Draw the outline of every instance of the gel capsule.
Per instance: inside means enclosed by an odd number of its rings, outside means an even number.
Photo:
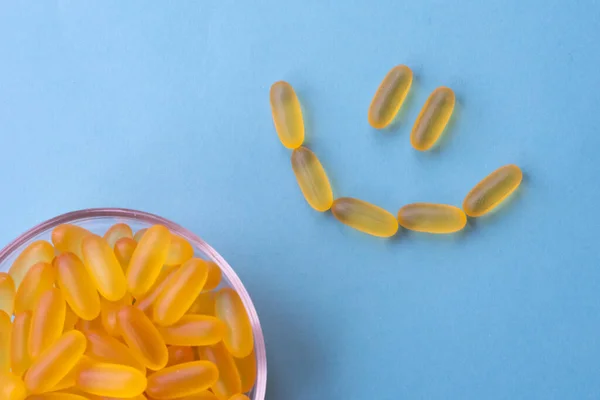
[[[141,371],[145,374],[146,370],[144,363],[136,357],[133,351],[131,350],[120,341],[101,332],[92,330],[85,333],[87,341],[86,355],[100,362],[125,365],[135,368]]]
[[[12,315],[14,310],[14,304],[16,289],[14,282],[12,278],[9,274],[4,272],[0,272],[0,311],[5,311],[8,315]]]
[[[0,373],[4,372],[8,372],[10,368],[10,356],[9,358],[12,329],[11,317],[7,313],[0,309]]]
[[[145,313],[150,316],[153,314],[153,306],[156,300],[163,290],[167,284],[169,279],[174,275],[176,268],[168,267],[164,267],[161,271],[155,283],[149,291],[137,299],[136,298],[135,307],[141,310]]]
[[[398,221],[401,226],[407,229],[420,232],[441,234],[457,232],[463,229],[466,224],[466,217],[463,211],[456,207],[442,204],[422,203],[416,203],[403,206],[398,213]]]
[[[169,356],[169,360],[167,364],[167,367],[184,363],[195,361],[195,353],[192,347],[186,346],[169,346],[168,349]]]
[[[305,147],[298,147],[293,152],[291,158],[292,167],[299,186],[307,202],[316,210],[322,212],[329,210],[333,202],[333,196],[332,189],[325,171],[316,155],[312,151]]]
[[[200,393],[182,398],[181,400],[219,400],[216,396],[215,394],[208,390],[207,390]]]
[[[27,392],[24,383],[16,376],[8,372],[0,371],[0,399],[5,400],[24,400],[27,396]]]
[[[160,370],[168,363],[168,350],[159,332],[145,314],[140,310],[132,306],[125,306],[117,313],[117,318],[119,329],[127,345],[138,359],[142,360],[145,366],[153,370]]]
[[[167,266],[173,266],[180,265],[192,258],[194,254],[194,250],[191,244],[185,239],[178,235],[172,234],[168,254],[164,264]]]
[[[137,396],[143,393],[147,384],[147,380],[145,374],[134,368],[127,366],[115,364],[101,363],[90,363],[78,369],[76,380],[76,387],[84,392],[100,396],[107,396],[121,398],[127,398]]]
[[[117,301],[124,297],[127,290],[127,285],[123,271],[112,249],[103,238],[95,235],[90,235],[83,238],[82,245],[83,260],[86,268],[101,295],[108,300],[113,301]]]
[[[406,65],[398,65],[390,70],[381,83],[375,94],[370,106],[368,114],[368,120],[371,126],[377,129],[382,129],[390,124],[400,109],[411,87],[413,76],[412,71]]]
[[[206,390],[216,383],[220,372],[212,362],[204,361],[196,361],[168,367],[149,376],[146,394],[156,400],[177,398],[197,394]]]
[[[389,237],[394,235],[398,229],[398,223],[395,217],[387,211],[370,203],[361,200],[345,197],[347,198],[339,198],[335,200],[331,209],[334,216],[341,222],[357,230],[379,237]]]
[[[304,125],[302,113],[299,101],[294,90],[290,84],[280,80],[272,85],[270,91],[270,100],[273,119],[276,131],[282,143],[286,148],[293,149],[297,148],[302,145],[304,138]]]
[[[216,365],[219,373],[217,381],[212,386],[212,390],[219,399],[227,399],[234,394],[241,393],[241,379],[233,358],[222,343],[212,346],[198,348],[198,353],[201,359],[210,361]]]
[[[27,400],[88,400],[87,398],[81,395],[70,393],[46,393],[42,394],[27,396]]]
[[[215,292],[202,292],[196,299],[188,311],[188,314],[215,315]]]
[[[433,91],[423,107],[415,122],[411,135],[411,143],[414,148],[420,151],[425,151],[431,148],[436,142],[443,132],[452,114],[455,103],[455,97],[454,93],[450,88],[444,87],[439,87]]]
[[[28,350],[28,341],[31,324],[31,312],[27,311],[25,312],[17,313],[14,319],[12,328],[10,350],[10,361],[13,374],[18,376],[22,376],[31,364],[31,359]]]
[[[81,318],[89,321],[97,318],[100,312],[100,299],[94,281],[79,258],[72,253],[67,252],[56,257],[53,264],[57,271],[58,279],[58,283],[64,295],[66,301],[75,314]]]
[[[17,313],[24,311],[32,311],[34,304],[38,301],[42,294],[48,290],[53,288],[56,278],[56,271],[54,267],[48,263],[42,262],[44,263],[38,263],[31,267],[25,276],[15,295],[15,301],[14,308]]]
[[[216,263],[211,261],[207,261],[208,273],[207,279],[202,290],[204,292],[212,290],[219,286],[222,278],[222,271]]]
[[[157,299],[153,311],[153,319],[157,324],[165,326],[173,324],[179,320],[188,310],[201,291],[208,276],[208,268],[204,260],[197,258],[193,258],[177,269],[167,283]]]
[[[225,288],[216,293],[215,300],[215,316],[226,324],[226,332],[223,341],[227,349],[234,357],[241,358],[248,356],[252,352],[254,345],[252,327],[245,308],[239,296],[236,291],[230,288]]]
[[[101,297],[101,320],[102,326],[106,333],[113,336],[117,336],[119,335],[118,331],[117,314],[121,307],[127,305],[131,305],[133,300],[130,294],[128,292],[124,298],[120,300],[115,302],[111,302]]]
[[[25,275],[32,265],[40,262],[51,263],[55,255],[54,249],[50,243],[40,240],[41,241],[36,241],[27,246],[15,260],[9,269],[9,273],[13,279],[16,287],[19,287]]]
[[[125,238],[118,239],[114,246],[114,251],[117,258],[125,274],[129,266],[130,261],[134,251],[137,246],[137,242],[131,238],[123,237]]]
[[[60,290],[55,288],[47,291],[42,295],[33,310],[28,342],[28,351],[33,360],[34,360],[47,348],[60,338],[63,332],[66,314],[66,304],[63,296]]]
[[[171,241],[171,234],[166,227],[159,225],[154,225],[145,232],[139,241],[137,246],[131,258],[127,274],[127,279],[128,287],[132,295],[136,298],[146,293],[152,286],[156,280],[167,258]]]
[[[250,400],[247,395],[242,394],[238,394],[229,398],[228,400]]]
[[[249,356],[242,358],[234,358],[235,363],[237,367],[241,380],[242,387],[240,392],[244,393],[249,392],[254,386],[256,381],[257,375],[257,371],[256,358],[254,350]]]
[[[83,240],[86,236],[92,235],[92,233],[86,229],[75,225],[67,224],[58,225],[52,232],[51,237],[52,242],[57,250],[62,253],[65,252],[71,252],[81,259],[82,255],[81,248]]]
[[[192,346],[203,346],[215,344],[222,340],[224,336],[226,328],[224,323],[216,317],[201,315],[185,315],[173,325],[166,327],[157,327],[162,336],[165,343],[169,345]]]
[[[144,228],[137,231],[134,236],[134,240],[137,242],[139,242],[142,237],[148,229],[149,228]]]
[[[122,238],[128,238],[133,239],[133,233],[131,228],[127,224],[123,223],[117,223],[109,228],[105,233],[103,237],[109,246],[113,248],[118,240]]]
[[[493,172],[476,185],[468,194],[465,198],[463,204],[463,209],[468,216],[475,217],[481,216],[492,210],[498,205],[514,191],[515,191],[522,181],[522,172],[518,166],[514,165],[506,165]]]

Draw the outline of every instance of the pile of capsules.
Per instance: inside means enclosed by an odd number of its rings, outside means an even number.
[[[20,253],[7,273],[0,273],[0,400],[169,399],[204,400],[247,400],[256,379],[256,364],[252,326],[238,293],[221,283],[221,271],[215,263],[196,258],[191,244],[162,225],[156,225],[133,234],[129,225],[120,223],[113,226],[101,237],[81,227],[67,224],[57,226],[51,233],[52,244],[42,240],[33,242]]]
[[[465,197],[462,209],[451,205],[427,203],[416,203],[405,205],[400,209],[396,218],[389,212],[377,206],[355,198],[345,197],[334,199],[330,183],[323,167],[316,155],[306,147],[302,146],[304,141],[304,124],[300,103],[291,84],[280,80],[272,85],[270,91],[270,101],[275,128],[282,143],[286,148],[293,149],[291,160],[293,170],[300,188],[308,204],[319,212],[331,210],[337,220],[360,231],[379,237],[390,237],[397,233],[399,225],[409,230],[438,234],[458,232],[466,226],[467,216],[478,217],[491,211],[512,193],[521,184],[522,172],[516,165],[505,165],[493,172],[476,185]],[[414,124],[410,138],[412,146],[418,151],[426,151],[432,148],[439,139],[452,115],[455,103],[455,93],[448,87],[438,87],[428,98]],[[377,129],[385,128],[392,122],[403,104],[412,84],[412,71],[406,65],[398,65],[390,70],[383,80],[375,94],[368,111],[368,120],[371,126]]]

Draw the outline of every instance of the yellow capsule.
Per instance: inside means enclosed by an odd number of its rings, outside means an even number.
[[[183,400],[219,400],[216,396],[215,394],[208,390],[207,390],[200,393],[182,398],[180,399]]]
[[[101,297],[101,321],[104,331],[110,335],[115,336],[119,335],[118,331],[117,314],[121,307],[127,305],[131,305],[133,300],[130,294],[128,292],[123,299],[115,302],[111,302]]]
[[[242,358],[234,358],[235,363],[239,373],[241,380],[241,392],[244,393],[249,392],[254,386],[256,381],[257,375],[257,371],[256,358],[254,350],[249,356]]]
[[[92,330],[85,332],[87,343],[86,355],[99,362],[126,365],[137,369],[141,371],[145,374],[146,370],[144,363],[136,357],[133,351],[131,350],[120,341],[110,336],[99,331]]]
[[[15,314],[11,334],[10,357],[11,368],[13,373],[18,376],[22,376],[31,364],[31,359],[28,350],[28,341],[31,324],[31,312],[29,311],[19,313]]]
[[[150,369],[157,370],[164,368],[168,361],[168,350],[159,332],[146,315],[140,310],[132,306],[123,306],[117,315],[117,319],[120,333],[128,346],[137,358],[143,361],[144,365]]]
[[[195,354],[193,348],[188,346],[169,346],[168,349],[169,359],[166,368],[171,366],[189,362],[195,361]]]
[[[420,232],[441,234],[457,232],[463,229],[466,224],[466,217],[463,211],[456,207],[442,204],[422,203],[414,203],[402,207],[398,213],[398,221],[401,226],[407,229]]]
[[[196,299],[188,311],[188,314],[215,315],[215,292],[202,292]]]
[[[70,393],[46,393],[42,394],[27,396],[27,400],[87,400],[87,398],[81,395]]]
[[[286,148],[293,149],[297,148],[302,145],[304,138],[304,125],[301,107],[298,99],[294,90],[290,84],[284,81],[280,81],[273,84],[270,89],[270,99],[273,121],[278,135],[282,143]]]
[[[146,231],[140,239],[136,248],[132,255],[127,273],[127,279],[128,287],[132,295],[137,298],[146,293],[152,286],[158,277],[163,266],[167,258],[171,241],[171,234],[166,227],[159,225],[154,225]]]
[[[96,319],[89,321],[88,321],[81,319],[75,324],[75,329],[85,333],[91,331],[95,330],[102,331],[104,328],[101,321],[101,317],[99,315]]]
[[[79,258],[72,253],[66,252],[56,257],[53,264],[56,269],[58,278],[57,280],[67,302],[75,314],[81,318],[89,321],[97,318],[100,312],[100,299],[94,281]]]
[[[216,263],[211,261],[207,261],[208,273],[207,279],[203,287],[202,291],[204,292],[212,290],[218,287],[221,282],[222,278],[222,271]]]
[[[64,297],[59,289],[51,289],[44,293],[34,307],[32,316],[31,325],[28,342],[28,350],[31,357],[34,360],[47,348],[60,338],[63,332],[66,314],[66,305]]]
[[[216,366],[212,362],[204,361],[196,361],[168,367],[149,376],[146,392],[151,398],[159,400],[164,399],[170,399],[193,395],[205,391],[217,382],[219,372]]]
[[[101,295],[108,300],[113,301],[117,301],[124,297],[127,290],[127,285],[123,271],[112,249],[103,238],[95,235],[90,235],[83,238],[82,245],[83,260],[86,268]]]
[[[14,304],[16,289],[14,282],[12,278],[9,274],[4,272],[0,272],[0,311],[5,311],[8,315],[12,315],[14,310]]]
[[[8,372],[0,371],[0,399],[5,400],[24,400],[27,396],[27,392],[24,384],[20,378]]]
[[[368,111],[368,119],[369,123],[373,128],[380,129],[387,127],[393,120],[400,109],[411,87],[413,76],[411,69],[404,65],[399,65],[392,68],[385,77],[378,88],[374,96]]]
[[[398,223],[395,217],[387,211],[381,208],[367,202],[353,198],[344,197],[336,199],[333,204],[331,210],[334,216],[341,222],[357,230],[379,237],[389,237],[394,235],[398,229]]]
[[[165,343],[169,345],[192,346],[203,346],[215,344],[223,339],[225,332],[225,324],[216,317],[203,315],[194,315],[190,314],[184,316],[173,325],[166,327],[157,327],[162,336]]]
[[[480,217],[493,209],[518,188],[522,180],[523,176],[521,169],[515,165],[510,164],[499,168],[493,172],[481,181],[468,193],[463,202],[463,208],[466,214],[471,217]]]
[[[194,254],[194,250],[191,244],[185,239],[177,235],[172,234],[168,254],[166,259],[164,265],[169,266],[173,266],[180,265],[192,258]]]
[[[450,88],[444,87],[439,87],[432,92],[422,109],[414,124],[411,135],[411,144],[416,150],[423,151],[429,150],[436,142],[443,132],[452,115],[455,103],[455,97],[454,93]]]
[[[137,246],[137,242],[131,238],[123,237],[125,238],[118,239],[114,246],[114,251],[117,258],[125,274],[129,266],[130,261],[134,251]]]
[[[93,234],[89,231],[82,227],[70,224],[63,224],[58,226],[52,231],[51,238],[52,242],[57,250],[62,253],[67,252],[71,252],[81,259],[82,257],[82,243],[84,238]]]
[[[115,364],[101,363],[90,363],[79,368],[76,378],[76,387],[84,392],[100,396],[107,396],[121,398],[128,398],[140,395],[144,392],[147,384],[146,376],[138,370],[129,366]]]
[[[9,358],[11,340],[12,328],[11,317],[7,313],[0,309],[0,373],[4,372],[8,372],[10,369],[10,356]]]
[[[250,400],[246,395],[242,394],[237,394],[227,399],[230,400]]]
[[[312,151],[305,147],[299,147],[294,150],[291,157],[291,162],[293,170],[299,186],[306,200],[313,209],[322,212],[329,210],[333,202],[333,193],[326,173],[322,165],[317,157]]]
[[[87,363],[93,362],[92,359],[84,355],[70,371],[49,391],[53,392],[64,391],[69,391],[70,394],[72,390],[74,390],[76,378],[77,373],[79,368]]]
[[[136,242],[139,242],[142,237],[148,229],[149,228],[145,228],[138,230],[134,235],[134,237],[133,237]]]
[[[32,364],[25,375],[24,381],[28,391],[35,394],[47,392],[54,387],[73,369],[83,356],[86,346],[86,340],[84,336],[81,332],[73,330],[64,334],[40,355]]]
[[[51,263],[55,255],[54,249],[51,244],[46,241],[40,240],[32,243],[23,250],[10,267],[9,272],[15,283],[15,287],[19,287],[24,277],[30,268],[32,266],[40,262]]]
[[[68,303],[66,307],[65,322],[63,330],[63,333],[75,329],[75,326],[79,320],[79,318],[72,310]]]
[[[149,316],[152,316],[153,312],[153,306],[156,300],[168,282],[168,281],[174,274],[177,268],[173,267],[164,267],[161,271],[155,283],[149,291],[140,297],[136,299],[135,307],[141,310]]]
[[[110,247],[113,248],[118,240],[122,238],[128,238],[133,239],[133,233],[131,228],[127,224],[123,223],[117,223],[109,228],[105,233],[103,237]]]
[[[52,289],[56,280],[56,271],[54,267],[48,263],[42,262],[32,266],[25,276],[21,284],[18,288],[15,297],[14,311],[17,313],[24,311],[31,311],[43,293],[50,289]]]
[[[200,359],[209,361],[215,364],[219,372],[218,381],[211,386],[212,390],[219,399],[226,399],[235,394],[241,393],[241,379],[233,358],[232,356],[221,342],[213,346],[201,347],[198,348],[198,352]]]
[[[243,303],[236,291],[230,288],[224,288],[217,292],[215,298],[215,316],[226,324],[226,332],[223,341],[228,350],[234,357],[241,358],[248,356],[251,353],[254,346],[252,327]]]
[[[201,292],[208,275],[208,269],[207,264],[204,260],[197,258],[193,258],[185,263],[177,269],[167,283],[157,299],[153,309],[153,320],[160,325],[167,326],[175,323],[187,312],[197,297]]]

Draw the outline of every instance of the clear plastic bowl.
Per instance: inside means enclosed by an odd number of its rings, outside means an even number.
[[[156,215],[134,210],[114,208],[98,208],[72,212],[55,217],[36,226],[21,235],[0,251],[0,271],[8,271],[14,260],[28,244],[36,240],[50,240],[52,229],[58,225],[67,223],[81,226],[93,232],[102,234],[112,225],[119,222],[127,223],[135,231],[157,224],[161,224],[167,227],[173,232],[185,238],[193,245],[196,256],[215,262],[222,270],[224,283],[238,292],[246,308],[252,325],[254,336],[257,367],[257,379],[254,388],[248,396],[253,400],[264,400],[266,391],[267,371],[265,344],[261,326],[255,308],[249,295],[239,278],[228,263],[209,245],[193,233],[177,224]]]

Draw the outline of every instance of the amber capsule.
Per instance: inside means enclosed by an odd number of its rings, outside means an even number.
[[[137,298],[147,292],[152,286],[158,277],[163,266],[167,258],[171,241],[171,234],[166,227],[159,225],[154,225],[145,232],[139,241],[137,246],[131,258],[127,274],[127,279],[128,287],[132,295]]]
[[[137,358],[133,351],[131,350],[120,341],[102,332],[93,330],[85,332],[87,342],[86,355],[100,362],[125,365],[133,367],[145,373],[146,369],[144,364],[141,360]]]
[[[215,394],[208,390],[207,390],[200,393],[182,398],[181,400],[220,400],[216,396]]]
[[[209,361],[213,363],[217,366],[219,372],[218,381],[212,385],[212,389],[217,397],[227,399],[234,394],[241,393],[241,379],[233,358],[222,342],[213,346],[201,347],[197,348],[200,359]]]
[[[443,132],[447,124],[451,117],[455,103],[455,97],[454,93],[450,88],[444,87],[439,87],[432,92],[422,109],[414,124],[411,135],[411,143],[414,148],[420,151],[425,151],[431,148],[436,142]]]
[[[159,332],[146,315],[140,310],[132,306],[125,306],[117,313],[117,319],[120,333],[128,346],[137,358],[143,361],[144,365],[150,369],[157,370],[164,368],[168,360],[168,350]]]
[[[70,224],[63,224],[58,226],[52,231],[51,238],[52,242],[57,250],[62,253],[67,252],[71,252],[81,259],[82,255],[81,247],[84,238],[93,234],[89,231],[82,227]]]
[[[7,313],[0,309],[0,373],[9,371],[10,367],[10,356],[9,358],[11,340],[12,328],[11,317]]]
[[[463,208],[466,214],[471,217],[477,217],[482,216],[496,207],[513,192],[517,189],[521,182],[523,177],[521,169],[515,165],[510,164],[499,168],[493,172],[481,181],[468,193],[463,202]]]
[[[213,315],[215,314],[215,292],[202,292],[195,300],[191,307],[189,309],[187,313],[190,314]]]
[[[185,239],[178,235],[172,234],[168,254],[166,259],[164,265],[169,266],[173,266],[180,265],[192,258],[194,254],[194,250],[191,244]]]
[[[316,210],[322,212],[327,211],[331,206],[333,202],[333,195],[330,183],[323,167],[316,155],[312,151],[305,147],[299,147],[294,150],[291,157],[291,162],[293,170],[299,186],[307,202]]]
[[[186,313],[202,290],[208,275],[208,268],[205,261],[198,258],[193,258],[177,269],[167,283],[157,299],[153,309],[153,320],[160,325],[167,326],[176,322]]]
[[[394,235],[398,229],[398,223],[395,217],[387,211],[370,203],[353,198],[344,197],[336,199],[333,204],[331,210],[334,216],[341,222],[357,230],[379,237],[389,237]]]
[[[401,226],[407,229],[420,232],[441,234],[457,232],[463,229],[466,224],[466,217],[463,211],[456,207],[442,204],[422,203],[414,203],[402,207],[398,213],[398,221]]]
[[[188,346],[179,346],[176,345],[168,347],[169,360],[166,366],[167,367],[184,363],[195,361],[195,353],[192,347]]]
[[[21,284],[18,288],[15,297],[14,309],[16,313],[24,311],[32,311],[34,304],[38,301],[42,294],[48,290],[53,288],[56,280],[56,271],[54,267],[48,263],[42,262],[44,263],[38,263],[32,266],[25,276]]]
[[[219,286],[222,279],[222,271],[216,263],[211,261],[207,261],[208,273],[207,279],[203,287],[202,291],[204,292],[212,290]]]
[[[0,311],[5,311],[7,314],[12,315],[14,310],[14,304],[16,289],[14,282],[12,278],[8,273],[4,272],[0,272]]]
[[[246,357],[242,358],[234,358],[235,363],[237,367],[241,380],[242,387],[241,388],[241,392],[244,393],[248,392],[254,387],[256,380],[257,376],[257,372],[256,357],[254,349],[251,354]]]
[[[138,230],[134,235],[134,237],[133,237],[136,242],[139,242],[142,237],[148,229],[149,228],[145,228]]]
[[[385,77],[378,88],[374,96],[368,111],[368,119],[369,123],[373,128],[380,129],[384,128],[391,123],[400,109],[411,87],[413,76],[411,69],[404,65],[399,65],[392,68]]]
[[[86,340],[83,334],[78,331],[74,330],[64,334],[48,348],[35,360],[27,371],[24,379],[27,389],[32,393],[43,393],[48,391],[57,385],[75,366],[79,362],[83,355],[86,347]]]
[[[58,283],[64,295],[65,299],[75,314],[81,318],[89,321],[95,319],[100,314],[100,299],[94,281],[79,258],[72,253],[66,252],[56,257],[53,264],[56,269],[58,278]]]
[[[21,377],[31,364],[31,359],[28,350],[28,341],[31,324],[31,311],[27,311],[16,314],[13,322],[11,335],[10,354],[10,361],[13,374]]]
[[[137,299],[136,298],[135,307],[141,310],[149,316],[153,316],[153,306],[155,302],[158,297],[162,292],[168,281],[174,274],[177,268],[171,267],[164,267],[161,271],[155,283],[148,292],[143,295]]]
[[[193,395],[205,391],[217,382],[220,372],[217,368],[214,363],[207,361],[194,361],[169,367],[150,375],[146,391],[149,396],[157,400],[166,399],[170,399]]]
[[[133,233],[131,228],[127,224],[123,223],[117,223],[109,228],[105,233],[103,237],[110,247],[113,248],[118,240],[122,238],[128,238],[133,239]]]
[[[27,396],[27,391],[25,386],[21,379],[17,376],[8,372],[0,371],[0,399],[5,400],[24,400]]]
[[[117,241],[114,246],[114,251],[117,258],[125,274],[126,273],[132,256],[134,251],[137,246],[137,242],[131,238],[125,237],[118,240]]]
[[[297,148],[302,145],[304,138],[304,125],[301,107],[299,101],[293,88],[289,83],[282,81],[278,81],[271,86],[270,93],[270,99],[273,121],[278,135],[282,143],[286,148],[293,149]]]
[[[250,400],[247,395],[241,394],[237,394],[227,399],[230,400]]]
[[[194,315],[190,314],[184,316],[173,325],[166,327],[157,327],[167,345],[194,346],[203,346],[215,344],[223,339],[225,332],[225,324],[216,317],[203,315]]]
[[[81,319],[75,324],[75,328],[80,331],[85,333],[91,331],[96,330],[100,330],[101,332],[104,328],[102,324],[101,317],[99,316],[93,320],[89,321],[88,321]]]
[[[76,387],[84,392],[100,396],[105,396],[121,398],[127,398],[137,396],[143,393],[146,387],[147,381],[145,374],[136,369],[129,366],[115,364],[101,363],[90,363],[78,368],[76,379]]]
[[[61,291],[55,288],[47,291],[42,295],[34,307],[32,316],[31,325],[28,342],[28,351],[33,360],[34,360],[47,348],[60,338],[63,332],[66,314],[66,303]]]
[[[127,285],[123,271],[112,249],[103,238],[95,235],[90,235],[83,238],[82,245],[83,260],[86,268],[101,295],[108,300],[113,301],[117,301],[124,297],[127,290]]]
[[[40,262],[51,263],[55,255],[54,247],[46,241],[40,240],[32,243],[23,250],[10,267],[9,272],[15,283],[15,287],[19,287],[24,277],[31,266]]]
[[[226,332],[223,341],[228,350],[234,357],[241,358],[248,356],[251,353],[254,346],[252,327],[245,308],[237,292],[230,288],[225,288],[216,293],[215,300],[215,316],[226,324]]]

